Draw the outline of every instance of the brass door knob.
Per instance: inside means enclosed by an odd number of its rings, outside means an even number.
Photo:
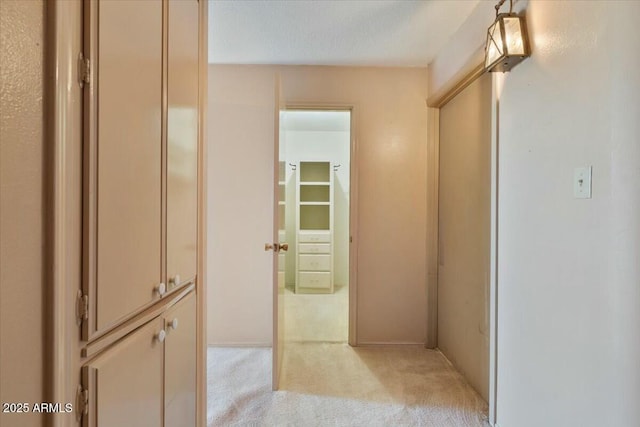
[[[288,251],[289,246],[288,243],[278,244],[280,243],[269,244],[271,243],[265,243],[265,245],[264,250],[267,251],[272,250],[275,252],[284,251]]]

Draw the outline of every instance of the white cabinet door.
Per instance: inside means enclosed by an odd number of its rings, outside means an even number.
[[[164,327],[162,318],[156,318],[127,337],[83,367],[83,383],[89,394],[89,406],[88,416],[83,417],[83,427],[158,427],[162,425],[163,402],[163,344],[161,335]]]
[[[195,426],[196,420],[196,303],[195,292],[193,292],[168,311],[165,316],[165,328],[167,332],[167,337],[165,343],[165,394],[164,398],[165,410],[165,422],[164,427],[178,427]]]
[[[196,274],[197,225],[198,129],[198,54],[199,50],[198,7],[198,0],[170,0],[168,8],[168,113],[167,152],[168,156],[167,169],[167,273],[169,290],[194,278]]]
[[[91,80],[85,87],[84,200],[85,292],[89,297],[89,321],[83,329],[83,338],[87,339],[114,326],[122,320],[160,297],[156,290],[161,281],[161,238],[162,102],[162,0],[157,0],[86,2],[86,53],[91,59]]]

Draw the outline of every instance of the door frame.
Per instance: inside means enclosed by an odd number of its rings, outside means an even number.
[[[82,256],[81,240],[82,166],[81,161],[83,129],[82,91],[78,83],[77,65],[78,55],[82,48],[84,19],[82,2],[50,2],[45,5],[44,28],[44,122],[46,146],[44,171],[48,184],[43,189],[46,195],[46,224],[44,257],[48,273],[44,278],[42,310],[46,320],[43,327],[45,358],[43,377],[43,401],[54,402],[75,402],[77,388],[80,381],[80,332],[76,322],[76,295],[81,288]],[[64,413],[51,413],[50,426],[66,426],[68,420]]]
[[[297,101],[289,102],[285,100],[286,110],[329,111],[350,111],[350,183],[349,206],[349,233],[350,237],[349,254],[349,293],[348,344],[351,346],[358,346],[357,331],[357,313],[358,241],[358,186],[358,148],[356,134],[356,123],[357,107],[355,103],[330,103]]]
[[[426,348],[437,348],[437,332],[438,306],[437,302],[438,286],[438,273],[440,242],[438,233],[439,227],[439,148],[440,140],[439,117],[441,108],[485,73],[483,57],[480,62],[471,62],[461,70],[441,89],[427,99],[427,126],[428,130],[427,141],[427,215],[427,315],[426,322],[427,329]],[[499,95],[504,75],[493,73],[492,78],[491,123],[491,136],[490,245],[489,311],[489,423],[496,426],[497,408],[498,342],[498,211],[499,202],[498,198],[499,178],[498,172],[499,162],[498,152],[499,146]]]

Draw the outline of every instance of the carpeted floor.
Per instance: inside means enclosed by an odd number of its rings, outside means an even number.
[[[348,296],[349,290],[348,286],[336,286],[334,294],[295,294],[289,287],[285,291],[285,336],[287,341],[298,342],[348,342]]]
[[[486,427],[487,405],[439,352],[413,347],[354,348],[342,343],[288,343],[286,350],[280,391],[271,392],[271,348],[208,348],[208,426],[355,426],[387,426]]]

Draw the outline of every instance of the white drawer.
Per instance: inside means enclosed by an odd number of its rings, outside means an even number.
[[[313,288],[330,289],[331,285],[331,272],[299,272],[299,281],[298,286],[302,288]]]
[[[300,232],[298,236],[298,241],[302,243],[329,243],[331,238],[330,232]]]
[[[331,264],[331,255],[302,255],[302,253],[299,257],[299,270],[314,271],[329,271]]]
[[[299,244],[299,253],[322,254],[330,254],[330,244],[317,244],[307,243],[305,244]]]

